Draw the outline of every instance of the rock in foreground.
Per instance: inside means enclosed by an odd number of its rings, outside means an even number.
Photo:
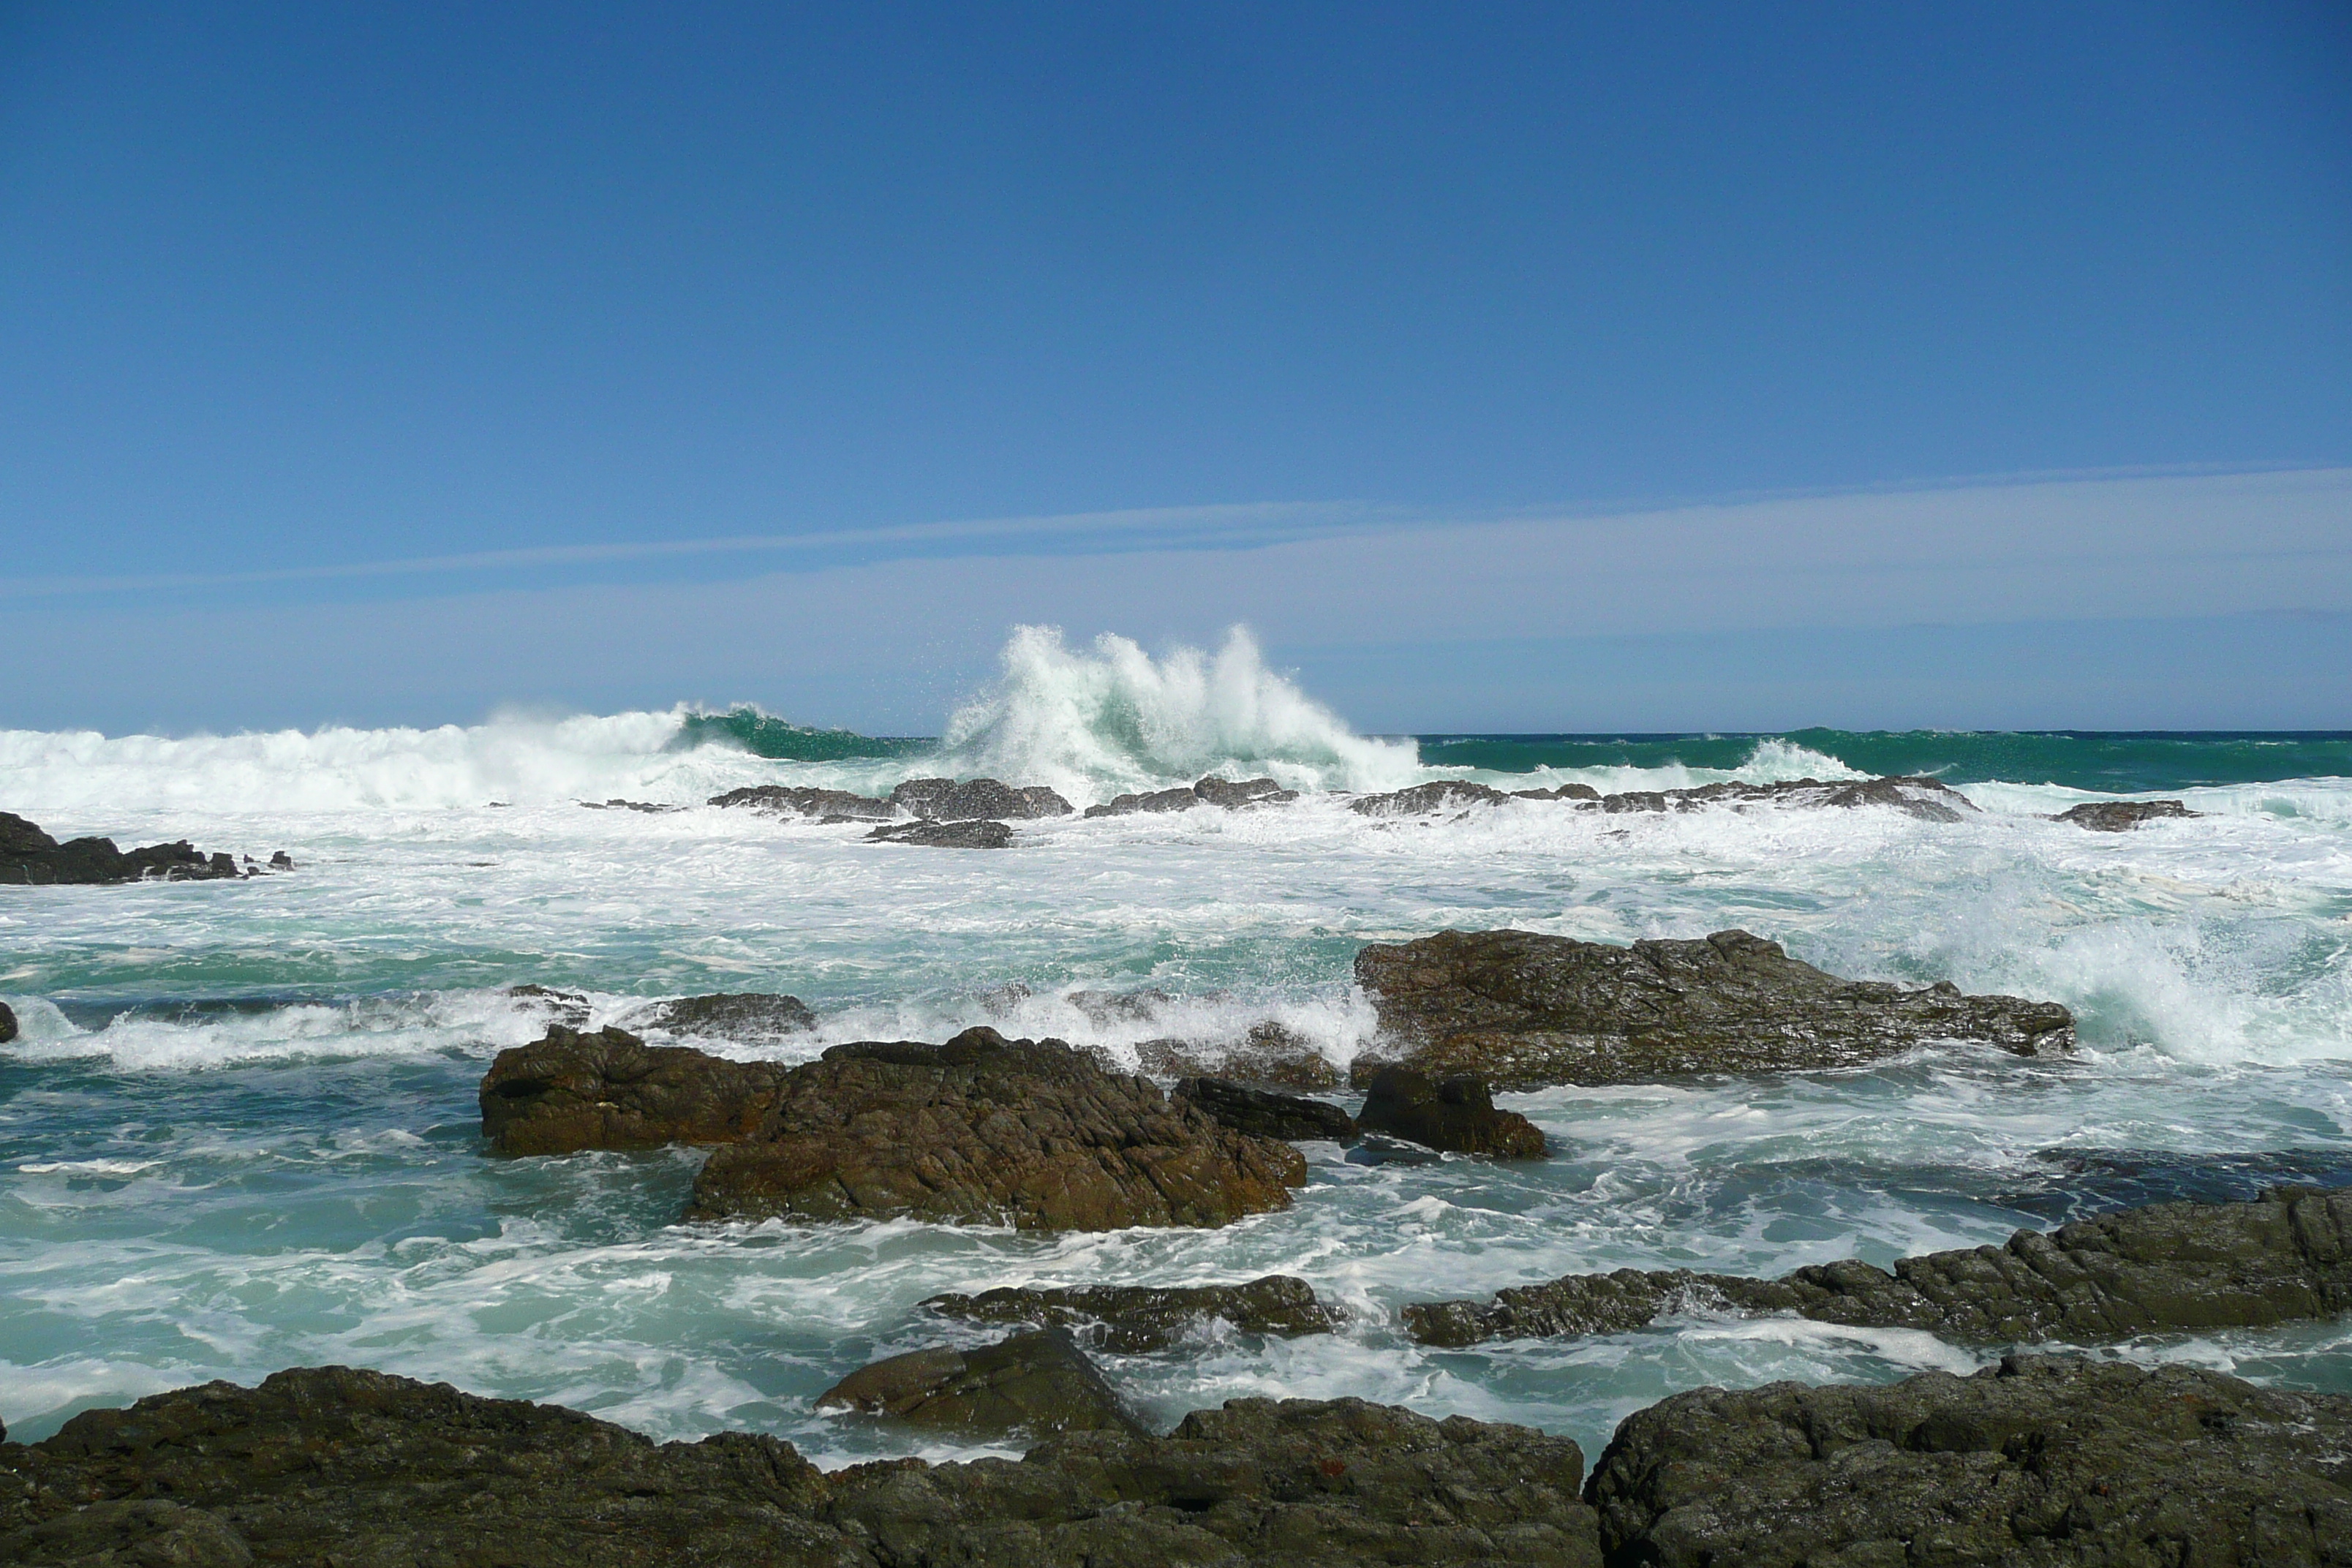
[[[129,882],[151,879],[168,880],[233,879],[246,875],[228,853],[201,854],[185,840],[121,851],[110,838],[89,837],[60,843],[32,822],[9,813],[0,812],[0,884],[41,885],[90,885]]]
[[[479,1089],[483,1132],[499,1152],[518,1155],[565,1154],[583,1151],[649,1149],[673,1143],[719,1144],[747,1137],[761,1125],[792,1069],[775,1063],[731,1061],[685,1047],[655,1047],[615,1026],[587,1033],[556,1023],[541,1041],[499,1053]]]
[[[1489,1339],[1621,1332],[1640,1328],[1663,1311],[1681,1310],[1783,1312],[1844,1325],[1920,1329],[1963,1342],[1997,1343],[2057,1339],[2086,1345],[2154,1331],[2262,1326],[2352,1311],[2352,1191],[2280,1187],[2250,1203],[2165,1203],[2077,1221],[2049,1233],[2021,1229],[2008,1243],[1900,1259],[1891,1272],[1854,1260],[1808,1267],[1773,1280],[1675,1270],[1570,1276],[1545,1285],[1504,1290],[1490,1304],[1459,1301],[1408,1306],[1407,1329],[1424,1342],[1455,1347]]]
[[[1355,960],[1356,979],[1375,1003],[1381,1034],[1378,1053],[1357,1058],[1356,1081],[1395,1061],[1433,1077],[1473,1073],[1498,1089],[1638,1082],[1695,1073],[1817,1069],[1861,1065],[1937,1039],[1982,1040],[2024,1056],[2072,1047],[2073,1018],[2063,1006],[2004,996],[1967,996],[1947,982],[1921,988],[1842,980],[1787,956],[1779,944],[1735,929],[1688,941],[1639,941],[1626,947],[1509,930],[1475,932],[1449,931],[1403,943],[1368,945]]]
[[[944,1294],[920,1303],[940,1314],[977,1321],[1066,1329],[1115,1352],[1136,1353],[1164,1349],[1205,1322],[1219,1319],[1244,1332],[1287,1337],[1330,1331],[1341,1322],[1341,1314],[1321,1304],[1305,1280],[1276,1274],[1242,1284],[1180,1287],[1103,1286],[1067,1288],[1000,1288],[975,1295]]]
[[[2122,832],[2131,830],[2147,821],[2168,818],[2192,818],[2204,815],[2189,810],[2180,799],[2149,801],[2105,801],[2084,803],[2054,816],[2052,820],[2069,823],[2097,832]]]
[[[783,1075],[773,1106],[753,1138],[719,1149],[697,1178],[689,1219],[912,1217],[945,1223],[1008,1224],[1025,1229],[1106,1230],[1133,1226],[1222,1226],[1248,1214],[1284,1208],[1307,1176],[1303,1158],[1290,1145],[1230,1131],[1191,1105],[1168,1100],[1148,1079],[1113,1074],[1060,1041],[1008,1040],[992,1028],[971,1028],[941,1047],[909,1043],[843,1045]]]
[[[1141,1434],[1142,1428],[1066,1331],[1056,1329],[1017,1333],[996,1344],[969,1351],[942,1347],[889,1357],[855,1372],[818,1397],[816,1408],[849,1410],[894,1420],[915,1427],[982,1436],[1104,1430]]]
[[[1242,1401],[1191,1415],[1166,1438],[1108,1431],[1071,1434],[1033,1450],[1026,1460],[932,1466],[908,1459],[821,1474],[785,1442],[741,1433],[665,1445],[566,1409],[473,1396],[379,1373],[328,1367],[279,1373],[252,1391],[217,1383],[78,1416],[44,1444],[0,1447],[0,1560],[25,1568],[238,1567],[257,1561],[383,1568],[431,1563],[545,1568],[1140,1568],[1154,1564],[1453,1568],[1507,1562],[1530,1568],[1599,1568],[1595,1514],[1577,1498],[1583,1458],[1574,1443],[1517,1426],[1429,1417],[1360,1401]]]
[[[2192,1563],[2198,1568],[2341,1568],[2352,1561],[2352,1398],[2270,1391],[2200,1369],[2020,1357],[1966,1378],[1934,1372],[1888,1387],[1822,1387],[1782,1383],[1743,1393],[1707,1388],[1675,1396],[1626,1419],[1598,1463],[1586,1496],[1598,1505],[1608,1561],[1670,1568],[1797,1568],[1801,1565],[2004,1564],[2111,1568]]]

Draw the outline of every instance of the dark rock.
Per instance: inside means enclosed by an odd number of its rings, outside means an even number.
[[[1189,810],[1203,805],[1235,809],[1287,803],[1297,799],[1297,792],[1284,789],[1271,777],[1233,782],[1211,774],[1192,784],[1154,792],[1119,795],[1112,800],[1088,807],[1083,815],[1090,818],[1135,814]]]
[[[1601,793],[1590,785],[1579,783],[1567,783],[1549,789],[1528,789],[1509,792],[1512,798],[1545,800],[1570,800],[1596,803],[1602,799]]]
[[[681,805],[630,801],[617,796],[601,803],[583,801],[577,803],[586,808],[598,810],[619,809],[646,814],[667,814],[687,809]]]
[[[745,807],[781,815],[788,813],[814,817],[834,817],[848,820],[892,819],[898,813],[890,802],[838,790],[771,784],[739,788],[709,798],[707,805],[724,807]]]
[[[1343,1109],[1327,1101],[1255,1089],[1214,1078],[1187,1078],[1177,1084],[1174,1097],[1197,1106],[1223,1125],[1256,1136],[1280,1140],[1326,1140],[1344,1142],[1354,1137],[1355,1122]]]
[[[959,782],[944,777],[907,781],[893,791],[889,802],[922,819],[944,822],[976,820],[1019,820],[1069,815],[1072,809],[1067,801],[1047,786],[1013,787],[989,777]]]
[[[1596,1466],[1586,1497],[1598,1505],[1607,1561],[1669,1568],[2064,1563],[2073,1568],[2134,1568],[2160,1563],[2235,1568],[2352,1563],[2352,1397],[2269,1390],[2202,1369],[2017,1356],[1967,1378],[1934,1372],[1887,1387],[1809,1387],[1787,1382],[1741,1393],[1708,1388],[1677,1395],[1626,1419]]]
[[[288,853],[282,850],[273,852],[268,864],[271,869],[290,871],[296,868],[295,863]]]
[[[940,1465],[898,1459],[823,1475],[782,1440],[740,1433],[667,1445],[561,1408],[485,1399],[378,1373],[328,1368],[280,1373],[252,1391],[220,1384],[151,1397],[126,1410],[84,1413],[43,1444],[0,1448],[0,1560],[25,1568],[226,1568],[250,1561],[389,1568],[432,1564],[541,1568],[1160,1568],[1218,1565],[1600,1568],[1595,1513],[1577,1498],[1583,1458],[1574,1443],[1517,1426],[1427,1416],[1359,1401],[1239,1400],[1189,1416],[1166,1438],[1114,1429],[1068,1433],[1032,1450],[1027,1460]]]
[[[1013,830],[1003,821],[992,819],[961,819],[953,821],[925,821],[878,826],[866,835],[866,840],[927,847],[968,849],[999,849],[1011,847],[1015,837]]]
[[[0,811],[0,884],[47,885],[89,885],[128,882],[150,879],[171,880],[232,879],[245,874],[226,852],[205,856],[185,840],[121,851],[111,838],[87,837],[60,844],[31,821]]]
[[[1340,1313],[1321,1304],[1305,1280],[1275,1274],[1242,1284],[1176,1287],[1103,1286],[1055,1289],[1001,1288],[975,1295],[948,1294],[930,1298],[920,1305],[943,1315],[986,1323],[1024,1323],[1067,1330],[1118,1353],[1139,1353],[1168,1348],[1202,1322],[1219,1319],[1243,1332],[1286,1337],[1331,1331],[1344,1321]]]
[[[577,1028],[588,1021],[591,1010],[584,994],[554,989],[533,983],[508,986],[505,994],[526,1004],[527,1007],[541,1013],[552,1021]]]
[[[2069,1223],[2051,1233],[2020,1229],[2005,1246],[1951,1250],[1898,1260],[1891,1272],[1853,1259],[1805,1268],[1774,1280],[1676,1270],[1575,1276],[1498,1293],[1490,1304],[1459,1301],[1409,1306],[1404,1314],[1410,1332],[1425,1342],[1455,1346],[1490,1339],[1619,1332],[1637,1329],[1669,1309],[1789,1314],[1844,1325],[1916,1328],[1964,1342],[2023,1342],[2053,1338],[2088,1344],[2158,1331],[2263,1326],[2352,1311],[2352,1191],[2281,1187],[2251,1203],[2161,1204]]]
[[[1361,797],[1349,803],[1349,809],[1360,815],[1381,816],[1421,814],[1476,805],[1507,803],[1513,796],[1488,786],[1465,781],[1444,780],[1388,793]]]
[[[672,1143],[718,1144],[745,1138],[761,1125],[792,1069],[776,1063],[730,1061],[684,1047],[654,1047],[614,1026],[586,1034],[558,1023],[537,1043],[500,1051],[482,1082],[478,1095],[484,1134],[499,1152],[518,1155],[654,1148]]]
[[[855,1372],[818,1397],[817,1409],[844,1409],[888,1417],[910,1426],[981,1436],[1103,1430],[1140,1434],[1143,1430],[1066,1331],[1056,1329],[1017,1333],[993,1345],[969,1351],[942,1347],[890,1357]]]
[[[19,1032],[18,1022],[13,1011],[5,1004],[0,1004],[0,1045],[16,1040]],[[5,1427],[0,1427],[0,1440],[5,1440]]]
[[[1689,811],[1717,805],[1744,805],[1760,804],[1813,807],[1887,806],[1928,822],[1957,822],[1978,810],[1964,795],[1930,777],[1896,775],[1857,781],[1820,781],[1809,778],[1765,784],[1728,782],[1684,789],[1627,792],[1600,796],[1599,806],[1607,813]]]
[[[1549,1152],[1542,1132],[1522,1115],[1496,1109],[1486,1085],[1470,1075],[1454,1075],[1436,1081],[1410,1068],[1392,1067],[1375,1072],[1370,1079],[1366,1101],[1356,1121],[1360,1129],[1405,1139],[1433,1150],[1472,1153],[1501,1158],[1543,1158]]]
[[[645,1022],[645,1026],[666,1029],[673,1034],[747,1042],[772,1043],[814,1028],[817,1017],[803,1001],[791,995],[758,994],[717,994],[664,1002]]]
[[[1447,931],[1404,943],[1367,945],[1355,961],[1356,978],[1376,1005],[1385,1056],[1433,1076],[1470,1071],[1502,1089],[1648,1081],[1691,1073],[1809,1070],[1861,1065],[1937,1039],[1984,1041],[2024,1056],[2070,1048],[2074,1041],[2073,1016],[2063,1006],[2002,996],[1968,996],[1948,983],[1911,990],[1885,983],[1843,981],[1789,957],[1779,944],[1734,930],[1688,941],[1639,941],[1626,947],[1508,930],[1479,932]],[[1385,1062],[1367,1056],[1354,1068],[1360,1085]]]
[[[907,1215],[943,1223],[1010,1224],[1024,1229],[1104,1230],[1139,1225],[1219,1226],[1248,1214],[1286,1207],[1306,1174],[1303,1158],[1288,1144],[1234,1132],[1187,1102],[1170,1102],[1148,1079],[1111,1074],[1061,1041],[1011,1040],[986,1027],[968,1030],[942,1046],[875,1042],[836,1047],[783,1076],[773,1108],[752,1139],[719,1149],[698,1175],[688,1217],[835,1219]]]
[[[2180,799],[2149,801],[2103,801],[2084,803],[2054,816],[2050,820],[2071,823],[2098,832],[2126,832],[2147,821],[2163,818],[2193,818],[2205,815],[2189,810]]]

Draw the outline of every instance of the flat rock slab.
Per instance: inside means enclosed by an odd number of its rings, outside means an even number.
[[[1067,1329],[1088,1342],[1119,1353],[1139,1353],[1166,1349],[1211,1321],[1220,1321],[1243,1332],[1285,1337],[1331,1331],[1344,1321],[1340,1312],[1323,1305],[1305,1280],[1275,1274],[1241,1284],[1163,1287],[1111,1285],[1067,1288],[1001,1288],[972,1295],[950,1293],[928,1299],[920,1305],[940,1314],[975,1321]]]
[[[1149,1079],[1111,1073],[1062,1041],[1008,1040],[992,1028],[972,1028],[942,1046],[874,1043],[841,1046],[784,1074],[772,1107],[752,1138],[719,1148],[697,1178],[688,1219],[912,1217],[947,1223],[1006,1224],[1027,1229],[1106,1230],[1133,1226],[1222,1226],[1249,1214],[1285,1208],[1306,1178],[1305,1160],[1288,1144],[1234,1131],[1189,1104],[1170,1101]]]
[[[989,819],[964,819],[950,821],[924,821],[878,826],[866,835],[867,840],[933,847],[970,849],[1001,849],[1012,847],[1016,835],[1003,821]]]
[[[1675,1396],[1627,1418],[1597,1464],[1586,1497],[1598,1505],[1608,1561],[1670,1568],[1797,1568],[1801,1565],[2007,1564],[2105,1568],[2193,1563],[2199,1568],[2343,1568],[2352,1553],[2352,1397],[2269,1391],[2200,1368],[2019,1357],[1968,1378],[1935,1372],[1887,1387],[1812,1387],[1783,1383],[1743,1393],[1706,1388]]]
[[[886,1358],[852,1373],[819,1396],[816,1408],[855,1411],[919,1428],[998,1438],[1018,1433],[1039,1436],[1065,1431],[1112,1430],[1140,1434],[1143,1429],[1066,1330],[1049,1329],[1017,1333],[993,1345],[970,1350],[939,1347]]]
[[[1175,1098],[1197,1107],[1224,1126],[1261,1137],[1288,1141],[1307,1140],[1349,1142],[1356,1133],[1356,1122],[1344,1109],[1325,1100],[1255,1089],[1219,1079],[1186,1079],[1176,1084]]]
[[[151,879],[175,880],[238,879],[247,874],[228,853],[202,854],[186,840],[121,851],[111,838],[89,837],[60,843],[27,819],[0,811],[0,884],[41,885],[99,885]],[[273,857],[272,868],[292,869],[292,860]]]
[[[2164,1203],[2077,1221],[2049,1233],[2020,1229],[2005,1246],[1951,1250],[1898,1260],[1891,1272],[1854,1260],[1809,1267],[1775,1279],[1667,1270],[1570,1276],[1545,1285],[1504,1290],[1489,1303],[1461,1301],[1411,1305],[1403,1311],[1409,1331],[1424,1342],[1454,1347],[1497,1338],[1613,1333],[1635,1330],[1667,1311],[1787,1313],[1844,1325],[1920,1329],[1963,1342],[2110,1342],[2148,1332],[2263,1326],[2352,1311],[2352,1190],[2280,1187],[2250,1203]]]
[[[484,1398],[375,1373],[327,1367],[281,1372],[253,1390],[219,1383],[79,1415],[41,1445],[0,1447],[0,1562],[34,1568],[331,1562],[351,1568],[496,1563],[505,1568],[1148,1568],[1154,1564],[1278,1564],[1285,1568],[1521,1563],[1532,1568],[1599,1568],[1596,1514],[1577,1497],[1583,1462],[1576,1444],[1522,1427],[1428,1416],[1360,1401],[1239,1401],[1191,1415],[1165,1438],[1114,1430],[1072,1433],[1033,1450],[1026,1460],[940,1465],[898,1459],[823,1475],[783,1441],[740,1433],[667,1445],[562,1408]]]
[[[589,1150],[638,1150],[676,1143],[720,1144],[748,1137],[761,1125],[792,1069],[778,1063],[732,1061],[685,1047],[656,1047],[615,1026],[587,1033],[558,1023],[538,1042],[499,1052],[479,1088],[483,1133],[498,1152],[519,1155],[564,1154]]]
[[[2121,832],[2132,830],[2147,821],[2171,818],[2193,818],[2204,815],[2189,810],[2180,799],[2139,802],[2108,801],[2084,803],[2053,816],[2052,820],[2069,823],[2097,832]]]
[[[2024,1056],[2072,1048],[2074,1021],[2062,1005],[2003,996],[1968,996],[1948,983],[1919,988],[1842,980],[1788,956],[1779,944],[1734,929],[1693,941],[1639,941],[1627,947],[1507,930],[1446,932],[1402,943],[1368,945],[1356,957],[1355,977],[1375,1004],[1381,1036],[1376,1051],[1359,1058],[1352,1072],[1360,1086],[1384,1065],[1404,1065],[1434,1078],[1471,1073],[1498,1089],[1640,1082],[1700,1073],[1811,1070],[1863,1065],[1939,1038],[1987,1042]]]

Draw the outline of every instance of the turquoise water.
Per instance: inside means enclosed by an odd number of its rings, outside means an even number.
[[[194,1382],[334,1360],[587,1408],[665,1437],[746,1426],[782,1433],[827,1464],[908,1448],[900,1436],[811,1411],[814,1394],[875,1354],[962,1335],[917,1310],[926,1295],[1013,1283],[1177,1282],[1300,1273],[1352,1315],[1343,1334],[1267,1345],[1228,1335],[1105,1368],[1156,1419],[1243,1393],[1349,1394],[1547,1426],[1595,1447],[1627,1410],[1699,1383],[1886,1378],[1980,1363],[1987,1349],[1786,1321],[1668,1322],[1634,1334],[1430,1353],[1394,1331],[1397,1305],[1625,1264],[1757,1270],[1999,1240],[2017,1226],[2162,1195],[2242,1196],[2270,1179],[2352,1180],[2352,775],[2342,736],[1873,736],[1364,738],[1263,669],[1203,659],[1192,668],[1036,647],[923,748],[784,758],[686,710],[454,729],[185,738],[0,733],[0,803],[53,828],[296,858],[297,873],[236,883],[0,890],[0,986],[26,1036],[0,1051],[0,1420],[37,1438],[79,1410]],[[782,1047],[705,1047],[798,1060],[841,1038],[937,1037],[976,1021],[1124,1050],[1152,1035],[1223,1041],[1274,1017],[1344,1063],[1371,1028],[1349,966],[1362,942],[1504,923],[1609,942],[1746,926],[1836,972],[2052,997],[2078,1011],[2084,1048],[2061,1062],[1937,1047],[1866,1071],[1507,1096],[1554,1140],[1551,1162],[1362,1165],[1318,1145],[1297,1207],[1223,1230],[1045,1237],[920,1225],[678,1226],[696,1153],[495,1161],[481,1151],[474,1089],[490,1058],[546,1021],[502,989],[526,980],[588,991],[597,1022],[635,1023],[654,998],[722,989],[791,991],[819,1010],[820,1033]],[[940,770],[1053,783],[1076,801],[1244,764],[1308,790],[1380,789],[1441,775],[1634,787],[1901,769],[1938,773],[1985,809],[1958,825],[1892,813],[1759,810],[1612,818],[1530,801],[1423,821],[1373,821],[1319,794],[1281,811],[1025,823],[1012,851],[961,854],[864,844],[857,831],[692,806],[725,787],[772,781],[872,789]],[[2259,1333],[2151,1339],[2113,1353],[2194,1360],[2299,1386],[2352,1389],[2352,1325],[2332,1321]],[[2044,815],[2109,792],[2179,795],[2204,816],[2110,837],[2047,821]],[[1167,994],[1143,1018],[1090,1018],[1073,993],[1150,987]],[[614,796],[690,806],[667,815],[581,809]]]

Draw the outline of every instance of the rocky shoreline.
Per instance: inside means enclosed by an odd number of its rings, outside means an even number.
[[[292,870],[293,861],[283,850],[274,852],[266,866],[247,857],[243,863],[226,852],[202,853],[187,840],[121,850],[110,837],[86,837],[60,843],[35,824],[19,816],[0,811],[0,885],[98,885],[152,880],[180,881],[242,879],[269,871]]]

